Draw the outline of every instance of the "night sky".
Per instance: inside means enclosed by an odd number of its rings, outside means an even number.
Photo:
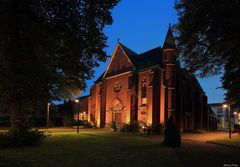
[[[159,46],[163,46],[164,39],[167,32],[168,26],[169,23],[173,24],[178,22],[176,10],[174,8],[174,0],[123,0],[113,9],[112,14],[114,21],[112,25],[106,27],[104,30],[105,33],[108,38],[107,45],[110,47],[106,48],[107,54],[111,56],[117,43],[117,39],[120,38],[120,42],[127,46],[129,48],[138,53],[142,53],[143,52]],[[208,97],[208,102],[210,103],[223,102],[224,96],[224,91],[217,87],[221,87],[220,76],[211,77],[202,79],[198,79],[203,89]],[[85,91],[80,96],[89,95],[89,90],[93,83],[105,70],[107,66],[110,59],[107,59],[106,63],[101,63],[99,67],[95,68],[95,77],[91,80],[87,81],[87,87]]]

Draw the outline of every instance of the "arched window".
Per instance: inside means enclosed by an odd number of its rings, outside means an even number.
[[[142,88],[141,95],[142,101],[142,105],[146,105],[147,101],[147,83],[145,79],[142,81]]]
[[[116,112],[121,112],[123,108],[122,104],[121,104],[120,100],[116,99],[115,99],[113,103],[113,111]]]

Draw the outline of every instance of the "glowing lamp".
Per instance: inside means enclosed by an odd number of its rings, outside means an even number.
[[[227,108],[229,106],[227,104],[223,104],[223,108]]]

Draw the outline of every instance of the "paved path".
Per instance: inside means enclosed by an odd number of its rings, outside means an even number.
[[[187,167],[240,167],[240,149],[238,148],[233,148],[215,144],[207,143],[207,141],[212,140],[218,139],[224,137],[225,137],[229,134],[226,132],[203,132],[201,133],[183,133],[182,136],[182,146],[179,148],[173,148],[183,165]],[[152,138],[154,139],[152,140],[163,140],[162,136],[156,136]]]
[[[236,166],[240,167],[240,150],[238,149],[228,147],[204,142],[195,141],[183,139],[182,142],[182,147],[180,148],[174,148],[174,150],[183,164],[187,167],[223,167],[224,165],[227,167],[227,165]]]

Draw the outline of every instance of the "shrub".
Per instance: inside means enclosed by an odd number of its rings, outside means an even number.
[[[152,126],[151,129],[151,133],[154,134],[161,134],[163,130],[163,128],[162,124],[158,124],[157,126]]]
[[[121,125],[120,130],[122,132],[131,132],[132,130],[131,126],[132,125],[128,124],[125,123]]]
[[[46,126],[46,118],[43,116],[37,116],[39,117],[35,117],[35,126],[43,127]]]
[[[111,128],[111,130],[112,128],[115,132],[117,129],[116,125],[114,121],[112,121]]]
[[[56,117],[50,117],[51,125],[54,126],[63,126],[63,118],[59,116],[54,116]]]
[[[84,122],[86,123],[84,127],[87,128],[93,128],[95,125],[96,124],[92,121],[88,122],[89,121]]]
[[[162,142],[166,145],[174,147],[178,147],[181,146],[181,137],[180,133],[176,127],[175,125],[172,117],[171,116],[167,122],[166,127],[166,128],[164,132],[164,142]]]
[[[127,124],[126,125],[125,123],[121,125],[119,129],[121,133],[122,132],[126,132],[127,130],[126,131],[127,127],[126,128]]]
[[[18,129],[16,130],[11,130],[7,132],[1,133],[0,134],[0,147],[14,147],[27,146],[31,146],[40,144],[46,136],[43,131],[33,130],[29,128],[29,127],[25,125],[20,121],[18,121]]]
[[[95,121],[89,121],[89,122],[86,120],[82,121],[81,121],[79,125],[82,126],[84,126],[84,128],[97,128],[97,122]],[[76,124],[77,126],[77,121]]]
[[[139,125],[139,133],[142,134],[151,134],[152,125],[151,127],[151,125],[147,125],[147,124],[143,122],[139,122],[138,127]]]
[[[86,120],[80,120],[79,122],[79,126],[81,126],[85,127],[88,123],[88,121]]]
[[[67,127],[72,127],[74,124],[74,119],[73,118],[65,117],[63,119],[63,125]]]
[[[95,122],[91,121],[89,122],[86,120],[82,120],[76,121],[78,120],[73,120],[73,125],[76,126],[78,125],[83,127],[86,128],[91,128],[95,126]]]
[[[138,126],[138,122],[134,121],[136,122],[130,123],[132,124],[127,124],[125,123],[121,125],[120,130],[122,132],[138,132],[138,128],[139,130]]]
[[[96,121],[92,121],[91,124],[92,124],[92,128],[97,128],[97,122]]]
[[[129,130],[131,132],[138,132],[139,130],[139,123],[137,121],[133,121],[130,125]]]
[[[0,126],[5,126],[3,127],[10,126],[10,116],[0,116]]]

